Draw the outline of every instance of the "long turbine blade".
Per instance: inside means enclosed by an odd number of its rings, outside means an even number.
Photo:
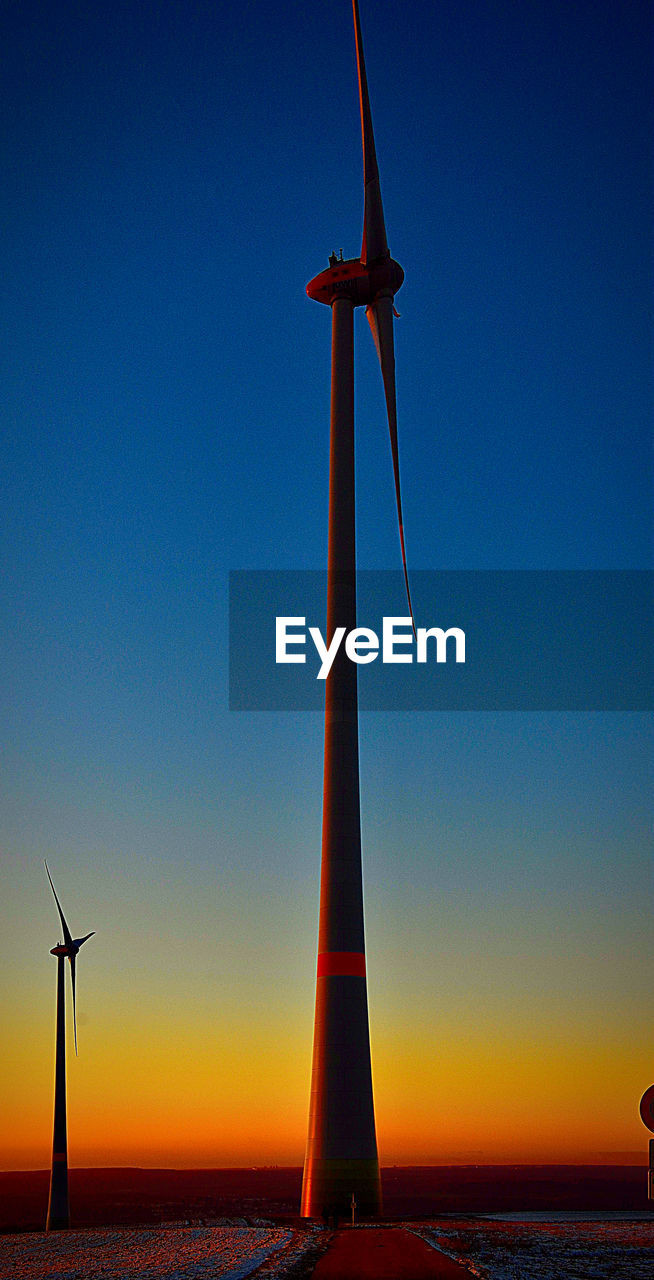
[[[78,1051],[77,1046],[76,1015],[76,957],[74,954],[69,957],[71,970],[72,995],[74,1030],[74,1034],[75,1054],[77,1055]]]
[[[364,265],[388,256],[389,252],[386,235],[368,89],[359,16],[358,0],[353,0],[353,6],[362,131],[364,179],[364,219],[361,261]]]
[[[404,538],[400,483],[396,401],[394,344],[393,323],[393,300],[390,293],[381,295],[365,310],[374,339],[380,363],[385,393],[394,476],[395,490],[402,560],[407,597],[414,633],[416,633],[409,583]]]
[[[72,946],[72,937],[69,930],[51,878],[47,863],[44,861],[45,868],[49,879],[61,920],[64,936],[64,941],[66,946]]]

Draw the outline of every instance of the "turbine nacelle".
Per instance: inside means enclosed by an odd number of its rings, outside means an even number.
[[[404,271],[399,264],[389,256],[376,263],[366,265],[358,258],[347,260],[339,260],[319,274],[306,286],[307,295],[313,300],[331,305],[336,297],[349,297],[355,306],[371,306],[381,294],[387,294],[392,297],[400,288],[404,280]]]
[[[56,947],[52,948],[50,953],[54,955],[61,955],[68,956],[71,960],[79,952],[81,945],[93,935],[95,931],[91,931],[90,933],[81,938],[71,940],[69,944],[58,944]]]

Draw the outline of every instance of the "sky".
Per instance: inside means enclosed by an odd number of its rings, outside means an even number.
[[[363,203],[356,67],[349,0],[244,5],[142,0],[48,4],[27,0],[3,12],[3,406],[1,798],[4,1069],[0,1103],[0,1168],[44,1168],[50,1163],[57,916],[42,862],[46,858],[74,936],[95,930],[78,961],[79,1058],[69,1058],[69,1151],[71,1165],[216,1166],[302,1163],[308,1107],[318,910],[323,734],[321,714],[228,711],[227,591],[230,569],[321,569],[326,564],[330,317],[304,293],[332,250],[359,253]],[[651,567],[651,20],[645,3],[360,0],[389,246],[406,272],[395,333],[406,554],[413,569],[643,569]],[[643,1158],[647,1142],[637,1103],[652,1079],[652,719],[642,713],[423,712],[363,713],[360,726],[363,845],[373,1076],[381,1164]],[[362,568],[400,568],[392,476],[380,372],[365,319],[357,313],[357,541]]]

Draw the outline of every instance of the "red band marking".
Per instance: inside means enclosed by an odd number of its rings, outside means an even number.
[[[332,976],[366,976],[365,954],[358,952],[334,952],[318,953],[317,972],[317,977]]]

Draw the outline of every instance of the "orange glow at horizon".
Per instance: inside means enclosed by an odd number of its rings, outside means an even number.
[[[309,1038],[306,1025],[290,1029],[241,1017],[204,1031],[195,1018],[181,1034],[173,1016],[160,1008],[154,1016],[119,1021],[111,1015],[100,1033],[96,1020],[80,1027],[80,1058],[68,1055],[69,1157],[71,1166],[139,1165],[168,1167],[297,1166],[303,1162],[309,1079]],[[519,1029],[506,1024],[494,1034],[457,1028],[450,1044],[428,1027],[402,1027],[402,1038],[383,1029],[376,1036],[373,1022],[373,1070],[381,1164],[494,1163],[581,1163],[600,1152],[646,1151],[647,1139],[636,1112],[639,1093],[649,1063],[627,1054],[620,1040],[607,1038],[600,1047],[592,1036],[565,1039],[565,1028],[535,1027],[530,1041],[520,1040]],[[48,1026],[38,1038],[16,1037],[6,1055],[5,1073],[14,1124],[3,1122],[0,1161],[2,1168],[43,1168],[49,1165],[52,1116],[53,1059]]]

